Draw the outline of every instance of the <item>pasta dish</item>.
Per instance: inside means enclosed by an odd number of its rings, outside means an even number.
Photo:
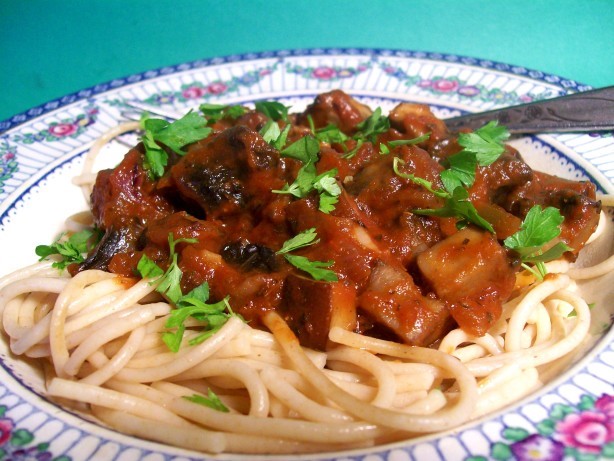
[[[85,158],[84,172],[74,181],[82,190],[91,210],[66,218],[66,231],[54,242],[36,247],[40,262],[0,278],[0,322],[12,352],[41,362],[49,397],[126,434],[209,453],[299,453],[335,451],[372,446],[450,429],[520,399],[545,383],[587,338],[591,321],[590,300],[583,299],[577,284],[609,274],[614,268],[613,257],[591,267],[576,266],[579,252],[603,234],[606,218],[602,208],[613,204],[612,195],[597,196],[595,185],[534,171],[508,143],[508,130],[492,122],[473,132],[453,133],[425,105],[402,103],[385,115],[338,90],[317,96],[304,112],[294,113],[278,101],[260,101],[251,107],[204,104],[174,122],[150,116],[116,127],[96,142]],[[139,131],[141,139],[114,168],[94,172],[91,167],[106,142],[127,131]]]

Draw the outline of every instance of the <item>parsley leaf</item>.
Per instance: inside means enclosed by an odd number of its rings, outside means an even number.
[[[447,198],[451,195],[449,193],[443,190],[434,188],[431,182],[423,178],[417,177],[413,174],[401,172],[399,168],[400,165],[404,165],[406,163],[400,158],[396,156],[393,160],[393,170],[397,176],[406,179],[410,180],[416,184],[421,186],[427,190],[440,198]]]
[[[281,131],[278,124],[274,120],[269,120],[262,128],[259,132],[263,139],[270,144],[278,139],[281,134]]]
[[[302,198],[308,195],[313,189],[313,182],[316,177],[316,169],[314,163],[309,163],[302,166],[298,171],[296,179],[291,186],[287,184],[280,190],[273,190],[272,193],[285,194],[290,194],[298,198]]]
[[[331,282],[337,281],[338,279],[334,271],[326,269],[332,265],[334,261],[321,262],[319,261],[312,261],[305,257],[288,254],[289,252],[312,245],[317,244],[319,240],[314,228],[310,228],[298,234],[284,243],[281,249],[275,253],[279,255],[283,255],[288,262],[300,270],[308,273],[316,280],[321,280]]]
[[[142,140],[145,150],[144,168],[148,172],[151,179],[159,178],[163,176],[168,162],[168,155],[161,146],[157,144],[151,132],[146,131],[143,136]]]
[[[289,194],[299,198],[305,197],[311,192],[315,190],[318,192],[320,201],[319,206],[319,210],[325,213],[329,213],[335,208],[334,206],[338,201],[338,197],[341,193],[341,189],[338,185],[335,177],[338,173],[337,169],[332,169],[316,176],[316,169],[314,163],[308,163],[300,168],[297,174],[297,178],[292,185],[286,184],[282,190],[273,190],[272,193],[285,194]]]
[[[450,165],[450,168],[441,172],[440,176],[446,190],[451,193],[455,189],[458,187],[469,187],[475,182],[475,173],[478,162],[474,153],[472,153],[464,150],[447,158]]]
[[[309,163],[313,163],[317,162],[320,149],[319,143],[315,137],[310,135],[307,135],[296,141],[281,151],[281,155],[299,160],[306,164]]]
[[[533,255],[546,244],[559,235],[561,231],[560,226],[564,220],[558,209],[553,207],[548,207],[542,210],[539,205],[535,205],[530,209],[522,223],[520,230],[515,233],[504,240],[504,245],[508,248],[515,250],[522,257],[528,257]]]
[[[457,227],[462,228],[471,223],[489,231],[494,234],[494,229],[490,223],[480,216],[475,207],[469,200],[469,194],[467,190],[462,187],[457,187],[449,196],[444,198],[445,202],[443,207],[436,209],[421,209],[413,210],[413,213],[417,214],[444,217],[454,217],[458,218]]]
[[[374,143],[377,135],[384,133],[390,128],[390,121],[388,117],[382,115],[382,111],[379,106],[367,119],[356,125],[358,132],[354,135],[354,139],[360,140],[358,139],[368,140]]]
[[[201,343],[220,329],[231,316],[236,316],[229,304],[228,297],[214,304],[207,304],[209,296],[209,287],[207,282],[195,288],[186,295],[182,294],[180,283],[183,274],[178,265],[178,255],[176,251],[176,245],[180,243],[197,243],[196,239],[186,238],[174,239],[173,233],[169,233],[168,239],[170,251],[170,263],[168,268],[165,272],[153,261],[144,254],[137,264],[137,270],[143,278],[156,277],[160,280],[155,290],[165,295],[178,308],[171,312],[165,325],[166,329],[173,330],[163,333],[162,339],[171,351],[177,352],[180,347],[186,327],[185,322],[190,316],[204,323],[202,333],[190,340],[189,344],[193,345]]]
[[[403,145],[414,145],[425,141],[430,138],[430,132],[418,137],[406,140],[397,140],[389,141],[387,145],[383,143],[380,143],[380,152],[382,155],[386,155],[390,153],[390,147],[395,147]]]
[[[255,104],[256,111],[257,111],[265,115],[269,118],[274,121],[283,120],[288,122],[288,115],[289,107],[279,102],[275,101],[256,101]]]
[[[461,151],[447,158],[449,168],[441,172],[440,177],[445,189],[434,190],[430,182],[410,174],[401,173],[398,169],[398,165],[404,163],[400,158],[394,158],[393,168],[396,174],[413,182],[420,185],[445,201],[444,206],[439,209],[433,209],[413,210],[417,214],[445,217],[455,217],[460,218],[457,223],[457,227],[465,227],[469,222],[494,233],[494,230],[489,222],[482,218],[469,200],[469,194],[465,188],[471,187],[475,181],[476,166],[487,166],[496,161],[505,149],[503,142],[510,136],[508,130],[494,122],[490,122],[472,133],[461,133],[458,137],[459,144],[465,148]],[[388,153],[390,149],[386,148],[381,153]]]
[[[334,205],[338,202],[338,198],[341,194],[341,189],[339,186],[335,177],[338,173],[337,169],[331,169],[317,176],[313,181],[313,187],[319,194],[319,210],[327,214],[334,210]]]
[[[208,389],[208,394],[206,397],[198,394],[194,394],[191,396],[184,396],[183,398],[190,401],[210,408],[222,412],[229,412],[229,410],[222,402],[216,394],[210,389]]]
[[[165,271],[158,267],[156,263],[150,259],[147,255],[143,254],[137,265],[137,270],[142,278],[155,277],[161,277],[158,285],[156,291],[167,296],[173,303],[177,303],[182,294],[180,284],[182,276],[182,272],[178,265],[178,255],[175,250],[175,246],[179,243],[197,243],[197,239],[183,238],[175,240],[171,232],[168,237],[170,252],[170,263],[168,269]]]
[[[499,126],[496,121],[492,121],[472,133],[463,133],[459,134],[458,139],[459,144],[465,148],[461,151],[445,159],[450,167],[440,174],[444,186],[450,193],[458,187],[469,187],[474,183],[477,166],[488,166],[498,159],[505,149],[503,142],[509,137],[509,133],[504,126]]]
[[[312,261],[305,257],[295,255],[285,254],[284,256],[289,263],[312,276],[316,280],[334,282],[338,281],[337,275],[333,270],[324,269],[334,264],[334,261],[320,262],[322,261]]]
[[[530,209],[522,223],[520,230],[504,240],[504,246],[515,251],[520,255],[523,267],[531,272],[540,280],[548,273],[544,263],[560,258],[567,251],[573,250],[563,242],[558,242],[546,251],[542,251],[542,247],[560,235],[561,231],[560,226],[565,219],[557,208],[549,207],[543,209],[537,204]],[[526,263],[533,263],[535,267],[530,267]]]
[[[394,147],[402,145],[414,145],[426,141],[430,138],[431,133],[429,132],[423,135],[419,136],[418,137],[406,140],[393,140],[388,142],[388,145]]]
[[[314,228],[310,228],[298,234],[292,238],[284,242],[281,249],[276,252],[276,254],[280,255],[302,248],[318,243],[319,239],[317,241],[317,235]]]
[[[318,208],[322,213],[328,214],[334,210],[336,205],[339,200],[338,196],[331,195],[327,193],[322,193],[319,197],[319,203]]]
[[[233,119],[237,119],[248,111],[243,107],[238,105],[224,105],[208,103],[204,103],[199,106],[199,109],[207,120],[208,124],[212,124],[226,117]]]
[[[472,223],[493,233],[494,229],[490,223],[480,216],[475,207],[469,200],[469,195],[467,190],[462,187],[455,187],[452,191],[434,188],[431,182],[412,174],[404,173],[399,170],[399,166],[405,163],[402,159],[395,157],[393,161],[393,169],[395,173],[402,178],[408,179],[424,188],[438,197],[444,199],[444,203],[443,207],[436,209],[418,209],[412,211],[416,214],[444,217],[454,217],[459,218],[457,225],[459,227],[465,227],[468,223]]]
[[[45,260],[52,255],[60,255],[62,260],[52,263],[52,267],[63,270],[69,265],[73,263],[82,263],[85,259],[83,255],[87,253],[96,246],[103,234],[97,229],[86,229],[81,231],[74,233],[65,240],[61,241],[64,234],[60,235],[56,241],[50,245],[40,245],[36,246],[35,251],[36,255],[40,257],[39,261]]]
[[[338,173],[337,169],[331,169],[317,176],[315,164],[318,160],[318,155],[320,148],[318,140],[313,135],[307,135],[300,139],[281,151],[281,155],[297,159],[305,164],[299,169],[296,179],[292,185],[287,184],[280,190],[273,190],[272,193],[286,194],[290,194],[298,198],[306,197],[311,191],[315,190],[319,193],[320,199],[319,210],[325,213],[329,213],[334,209],[334,205],[339,201],[337,197],[341,194],[341,190],[336,181],[335,177]]]
[[[137,265],[137,270],[142,278],[157,278],[165,274],[164,272],[155,262],[145,255],[143,255],[140,259]]]
[[[331,144],[336,143],[340,143],[344,142],[350,138],[337,127],[334,125],[330,124],[325,127],[314,131],[315,137],[321,142],[325,142]]]
[[[563,242],[557,242],[554,246],[543,252],[539,252],[539,251],[534,254],[523,257],[523,262],[533,262],[531,263],[547,262],[555,260],[561,258],[565,252],[573,250],[573,249]]]
[[[203,323],[201,333],[189,341],[189,345],[196,345],[201,343],[220,330],[230,317],[235,315],[229,304],[228,297],[214,304],[207,304],[209,293],[208,285],[206,281],[204,284],[196,288],[186,295],[181,297],[176,303],[177,309],[173,310],[169,316],[165,324],[165,328],[175,331],[168,331],[163,334],[162,339],[171,351],[176,352],[179,350],[186,328],[185,323],[189,317],[194,318]],[[198,293],[196,291],[205,286],[207,287]],[[206,293],[206,297],[202,295]]]
[[[186,145],[205,138],[211,133],[212,129],[206,126],[206,120],[194,112],[189,112],[181,118],[171,123],[162,120],[165,124],[161,124],[159,119],[145,119],[143,126],[145,130],[150,132],[155,140],[162,143],[181,156],[186,153],[181,149]]]
[[[179,155],[186,155],[182,148],[189,144],[205,138],[211,133],[212,129],[207,126],[207,120],[193,112],[189,112],[181,118],[171,123],[161,119],[156,119],[145,117],[141,119],[141,126],[145,131],[142,139],[145,149],[145,158],[144,167],[149,172],[152,179],[160,178],[164,173],[168,161],[168,156],[166,152],[158,143],[162,143]]]
[[[480,166],[487,166],[497,160],[500,155],[505,151],[504,142],[509,138],[510,134],[506,127],[498,125],[497,121],[492,121],[471,133],[461,133],[458,137],[458,143],[468,151],[472,152],[476,155],[477,161]]]
[[[356,143],[355,147],[351,150],[344,154],[343,157],[345,159],[350,159],[354,157],[362,146],[364,142],[364,140],[363,139],[359,139]]]
[[[287,139],[288,134],[291,128],[290,124],[286,125],[283,130],[280,130],[279,126],[276,121],[269,120],[265,125],[260,131],[260,133],[264,140],[277,149],[282,150],[285,146]]]

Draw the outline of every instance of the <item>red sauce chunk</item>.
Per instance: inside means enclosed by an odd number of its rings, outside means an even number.
[[[304,112],[274,119],[252,109],[235,118],[228,114],[209,123],[213,131],[206,138],[185,146],[182,156],[160,143],[169,158],[162,177],[156,178],[148,170],[142,143],[130,150],[116,168],[99,172],[92,195],[92,211],[96,224],[106,235],[77,270],[96,268],[131,277],[138,276],[137,264],[144,254],[165,270],[169,265],[169,235],[184,240],[176,245],[183,294],[207,282],[212,303],[228,296],[231,307],[257,328],[263,327],[261,318],[272,309],[284,317],[303,345],[320,349],[327,348],[329,329],[335,326],[412,345],[432,345],[456,325],[474,335],[483,335],[500,316],[503,304],[512,294],[519,265],[518,255],[504,246],[503,240],[517,231],[532,205],[558,208],[564,219],[558,239],[573,248],[564,255],[572,261],[597,225],[600,208],[593,184],[565,180],[532,170],[511,146],[492,165],[477,167],[473,184],[467,190],[468,200],[495,231],[462,222],[459,216],[422,215],[418,210],[443,208],[445,200],[406,175],[428,181],[434,190],[444,190],[440,174],[448,167],[447,159],[462,150],[457,137],[423,105],[403,103],[376,121],[371,109],[338,90],[318,96]],[[286,241],[312,228],[318,237],[315,243],[293,250],[290,254],[326,264],[337,280],[317,280],[278,252]],[[328,174],[337,189],[331,208],[322,209],[322,192],[312,181],[320,174]],[[288,148],[315,136],[319,147],[309,160]],[[288,137],[280,146],[263,133],[272,122]],[[329,138],[320,134],[335,129],[340,134]],[[394,171],[400,160],[404,176]],[[295,185],[295,193],[279,193]],[[415,143],[392,142],[419,138]]]

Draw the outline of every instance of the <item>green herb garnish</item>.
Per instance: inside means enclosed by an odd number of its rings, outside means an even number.
[[[288,122],[288,115],[289,107],[279,102],[275,101],[259,101],[255,103],[255,110],[265,115],[269,118],[274,121],[282,120]]]
[[[310,228],[298,234],[292,238],[284,242],[281,249],[275,253],[280,255],[286,254],[292,251],[312,245],[318,243],[317,235],[314,228]]]
[[[60,255],[61,260],[52,263],[52,267],[63,270],[69,265],[75,263],[81,263],[85,261],[84,254],[86,254],[95,247],[102,237],[102,232],[97,229],[86,229],[72,234],[66,240],[62,240],[63,234],[58,237],[55,242],[50,245],[40,245],[36,246],[35,251],[36,255],[40,257],[39,261],[47,260],[49,256],[56,255]]]
[[[354,148],[343,155],[343,158],[348,159],[350,159],[354,157],[362,146],[364,142],[364,140],[363,139],[359,139],[356,143],[356,144]]]
[[[334,271],[326,269],[334,264],[334,261],[320,262],[322,261],[312,261],[305,257],[287,254],[284,256],[288,262],[300,270],[308,273],[313,279],[322,281],[333,282],[339,281]]]
[[[164,174],[168,161],[168,153],[157,143],[162,143],[179,155],[183,156],[186,153],[181,149],[187,145],[205,138],[211,133],[212,129],[207,126],[207,120],[193,112],[188,112],[185,116],[171,123],[163,119],[158,119],[145,117],[141,119],[141,127],[145,130],[142,139],[145,149],[145,156],[144,167],[148,172],[152,179],[160,178]]]
[[[317,162],[320,149],[319,143],[315,137],[310,135],[308,135],[299,139],[284,149],[279,153],[283,156],[293,158],[303,162],[305,164]]]
[[[209,125],[210,125],[222,119],[227,117],[232,119],[236,119],[246,113],[247,111],[244,107],[237,105],[225,105],[206,103],[199,105],[199,109],[207,120]]]
[[[383,115],[380,106],[366,119],[355,126],[357,132],[353,137],[357,140],[368,140],[372,142],[375,142],[377,135],[384,133],[390,128],[390,121],[388,117]]]
[[[563,242],[557,243],[546,251],[541,250],[547,244],[560,235],[561,231],[560,227],[564,219],[557,208],[549,207],[542,209],[539,205],[535,205],[529,210],[518,231],[504,240],[505,247],[516,251],[521,258],[523,267],[530,271],[540,279],[547,273],[545,263],[559,258],[567,251],[573,250]],[[532,263],[535,267],[530,267],[527,263]]]
[[[210,408],[222,412],[229,412],[229,410],[222,402],[216,394],[210,389],[208,389],[208,394],[206,397],[202,395],[198,394],[194,394],[191,396],[184,396],[183,398],[190,401]]]
[[[286,260],[298,269],[308,273],[316,280],[332,282],[338,281],[337,276],[333,270],[326,269],[334,264],[334,261],[320,262],[322,261],[312,261],[305,257],[288,254],[289,252],[315,244],[319,242],[314,227],[304,231],[292,238],[284,242],[281,249],[276,252],[276,254],[283,255]]]
[[[201,343],[219,331],[231,316],[238,316],[231,309],[228,296],[216,303],[211,304],[207,304],[209,296],[209,288],[207,282],[201,285],[180,298],[178,300],[176,304],[177,308],[171,312],[165,324],[165,328],[174,330],[163,333],[162,339],[171,351],[176,352],[179,350],[183,337],[186,328],[185,323],[190,316],[202,323],[200,334],[189,341],[189,344],[193,346]]]
[[[503,126],[499,126],[496,121],[492,121],[471,133],[461,133],[458,137],[458,142],[464,149],[460,152],[447,158],[449,168],[441,173],[441,178],[446,189],[451,191],[458,187],[469,187],[475,182],[475,172],[477,166],[488,166],[498,159],[501,154],[505,151],[504,142],[510,135],[507,129]]]
[[[157,277],[161,277],[160,281],[156,289],[158,292],[167,296],[175,305],[182,296],[180,285],[182,276],[182,272],[178,265],[178,255],[175,250],[177,243],[197,243],[197,239],[186,238],[182,238],[175,240],[171,232],[168,237],[170,252],[170,261],[168,269],[165,271],[158,267],[157,264],[144,254],[137,264],[137,270],[142,278]]]
[[[315,130],[314,134],[317,139],[321,142],[325,142],[330,144],[337,143],[343,143],[350,138],[337,127],[331,124],[323,128]]]
[[[397,140],[389,141],[387,145],[383,143],[380,143],[380,154],[386,155],[390,153],[390,147],[395,147],[403,145],[414,145],[425,141],[430,138],[430,132],[425,134],[418,137],[406,140]]]
[[[314,190],[318,192],[320,200],[319,206],[320,212],[329,213],[334,209],[334,205],[338,202],[338,197],[341,193],[341,189],[338,185],[335,178],[338,172],[336,169],[329,170],[317,176],[315,164],[319,159],[318,155],[320,147],[317,139],[313,135],[308,135],[301,138],[280,152],[282,156],[290,157],[302,161],[303,165],[298,171],[296,180],[290,185],[286,184],[281,190],[273,190],[274,193],[283,194],[289,194],[299,198],[305,197]]]
[[[424,188],[438,197],[443,199],[444,203],[443,207],[436,209],[421,209],[413,210],[414,214],[418,214],[442,217],[453,217],[460,218],[456,226],[460,228],[465,227],[468,223],[472,223],[493,233],[495,232],[491,224],[480,216],[475,207],[469,200],[469,195],[466,189],[462,187],[457,187],[452,190],[435,189],[431,182],[411,174],[404,173],[399,170],[399,166],[405,163],[402,159],[395,157],[393,161],[393,169],[396,174],[401,177],[410,180]]]
[[[231,316],[236,316],[230,307],[228,297],[214,304],[207,304],[209,297],[209,287],[207,281],[185,295],[182,294],[180,284],[183,274],[178,265],[178,255],[175,248],[178,243],[197,243],[197,239],[183,238],[175,240],[171,232],[168,237],[170,252],[170,263],[168,268],[165,272],[153,261],[145,255],[141,257],[136,269],[143,278],[156,278],[159,283],[155,290],[164,295],[178,308],[171,312],[164,327],[170,330],[162,334],[162,339],[170,350],[175,352],[179,350],[185,330],[185,321],[190,317],[194,318],[203,323],[201,334],[190,340],[189,344],[193,345],[201,343],[219,330]]]
[[[260,131],[260,133],[264,140],[277,149],[281,151],[285,146],[287,139],[288,134],[291,128],[290,124],[286,125],[283,130],[280,130],[279,125],[274,120],[269,120],[265,125]]]

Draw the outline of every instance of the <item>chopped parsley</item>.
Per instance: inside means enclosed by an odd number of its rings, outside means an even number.
[[[243,107],[238,105],[224,105],[208,103],[204,103],[199,106],[199,109],[207,120],[208,124],[210,125],[224,118],[236,119],[245,114],[248,110]]]
[[[375,143],[376,137],[380,134],[385,133],[390,127],[390,121],[388,117],[383,115],[380,106],[366,119],[355,126],[357,132],[354,136],[354,139],[359,140],[367,140]]]
[[[354,148],[343,155],[343,158],[348,159],[350,159],[354,157],[362,146],[364,142],[364,140],[363,139],[359,139],[356,143],[356,144]]]
[[[256,111],[261,113],[265,115],[269,118],[274,121],[282,120],[288,123],[288,112],[290,108],[279,102],[275,101],[255,101],[255,107]]]
[[[194,112],[188,112],[185,116],[171,123],[163,119],[150,118],[146,116],[141,119],[141,126],[144,131],[142,139],[145,149],[145,157],[144,166],[153,180],[163,176],[168,162],[168,154],[159,143],[163,144],[179,155],[183,156],[186,152],[181,149],[187,145],[205,138],[212,132],[211,128],[207,126],[207,120]]]
[[[402,159],[395,157],[393,161],[393,169],[395,173],[402,178],[407,179],[424,188],[438,197],[444,199],[444,204],[441,208],[433,209],[418,209],[412,211],[416,214],[444,217],[454,217],[458,218],[457,227],[461,228],[471,223],[494,233],[494,230],[491,224],[480,216],[475,207],[470,201],[468,191],[462,187],[457,187],[452,190],[435,189],[430,181],[417,177],[412,174],[404,173],[399,170],[399,166],[405,163]]]
[[[320,149],[319,143],[315,137],[310,135],[308,135],[299,139],[284,149],[279,153],[283,156],[293,158],[299,160],[305,164],[317,162]]]
[[[557,208],[549,207],[542,209],[539,205],[535,205],[529,210],[518,231],[504,240],[504,246],[518,253],[521,258],[523,267],[530,271],[540,279],[547,273],[545,263],[559,258],[567,251],[573,250],[563,242],[557,243],[546,251],[541,250],[547,244],[560,235],[561,231],[560,226],[565,219]],[[535,267],[530,267],[527,263],[532,263]]]
[[[380,154],[386,155],[390,153],[390,147],[395,147],[403,145],[414,145],[426,141],[430,138],[430,132],[415,138],[410,139],[406,140],[397,140],[389,141],[388,144],[380,143]]]
[[[300,270],[308,273],[313,279],[321,281],[334,282],[339,281],[336,274],[333,270],[326,269],[334,264],[334,260],[324,262],[318,261],[312,261],[305,257],[301,256],[286,254],[284,256],[288,262]]]
[[[336,125],[330,124],[325,127],[318,129],[316,129],[311,115],[308,115],[307,118],[309,123],[310,129],[312,133],[319,142],[324,142],[329,144],[338,143],[342,143],[344,150],[348,150],[347,149],[344,142],[350,139],[347,135],[340,130]]]
[[[402,145],[414,145],[429,140],[431,133],[429,132],[419,136],[411,139],[405,140],[406,139],[398,140],[393,140],[388,142],[389,147],[390,146],[395,147]]]
[[[290,185],[286,184],[281,190],[273,190],[272,192],[280,194],[289,194],[299,198],[305,197],[314,190],[319,194],[319,210],[327,214],[334,210],[339,197],[341,193],[341,189],[335,177],[338,173],[336,169],[329,170],[319,175],[316,174],[316,169],[314,163],[308,163],[300,168],[295,181]]]
[[[327,261],[325,262],[309,260],[307,257],[288,254],[289,252],[315,244],[319,242],[314,228],[310,228],[298,234],[294,237],[284,242],[281,249],[276,252],[276,254],[283,255],[286,260],[296,268],[309,274],[313,279],[321,281],[334,282],[338,281],[337,275],[333,270],[326,269],[334,264],[334,261]]]
[[[191,396],[184,396],[183,398],[197,404],[202,405],[215,410],[222,412],[229,412],[229,410],[212,390],[208,388],[208,393],[206,397],[202,395],[198,394],[194,394]]]
[[[281,249],[275,253],[279,255],[286,254],[292,251],[312,245],[318,243],[317,235],[314,228],[311,228],[298,234],[294,237],[284,242]]]
[[[475,182],[475,174],[477,166],[487,166],[496,161],[505,150],[504,142],[510,135],[507,129],[503,126],[499,126],[497,121],[492,121],[471,133],[461,133],[458,137],[458,142],[464,149],[458,153],[446,158],[449,168],[441,173],[441,178],[447,191],[451,191],[458,187],[469,187]]]
[[[174,352],[178,351],[180,347],[186,327],[185,322],[190,317],[202,322],[201,330],[200,334],[189,340],[189,345],[196,345],[201,343],[220,330],[230,317],[237,316],[231,309],[228,296],[216,303],[211,304],[207,304],[209,296],[209,288],[207,282],[201,285],[180,298],[178,300],[176,304],[177,308],[171,312],[164,327],[172,331],[163,332],[162,339],[170,350]]]
[[[266,142],[280,151],[284,149],[287,139],[288,134],[291,128],[290,124],[286,125],[283,130],[280,130],[279,125],[274,120],[269,120],[265,125],[260,131],[260,134]]]
[[[491,164],[498,159],[505,150],[504,142],[509,138],[510,134],[506,127],[498,125],[498,121],[490,121],[489,123],[471,133],[461,133],[458,137],[458,143],[467,151],[473,152],[476,156],[479,165],[486,166]]]
[[[460,133],[458,139],[459,144],[464,147],[462,151],[447,158],[448,168],[440,173],[440,177],[445,189],[434,189],[431,183],[422,178],[418,178],[414,175],[400,172],[398,166],[404,164],[403,159],[395,158],[393,164],[393,168],[396,174],[425,188],[438,197],[444,199],[444,207],[437,209],[426,209],[412,210],[417,214],[445,217],[458,217],[457,227],[461,228],[471,223],[494,233],[492,225],[480,216],[476,209],[469,199],[467,188],[474,184],[477,166],[488,166],[498,159],[501,154],[505,151],[504,142],[509,136],[508,130],[493,120],[473,133]]]
[[[228,297],[214,304],[207,304],[209,297],[209,287],[207,281],[185,295],[182,294],[180,284],[183,274],[178,265],[178,255],[175,250],[177,243],[196,243],[197,239],[182,238],[175,240],[171,232],[168,237],[170,252],[170,263],[168,268],[165,272],[153,261],[145,255],[141,256],[136,269],[143,278],[156,278],[159,283],[155,290],[166,296],[177,308],[171,312],[164,328],[175,330],[163,333],[162,339],[170,350],[175,352],[179,350],[185,330],[185,321],[190,317],[194,318],[203,323],[201,334],[190,340],[189,344],[193,345],[201,343],[219,330],[231,316],[236,316],[230,306]]]
[[[339,197],[341,190],[335,178],[338,172],[335,168],[317,175],[315,164],[319,159],[318,155],[320,147],[317,139],[312,134],[301,138],[280,152],[282,156],[290,157],[302,161],[303,165],[298,171],[296,180],[290,185],[286,184],[281,190],[273,190],[274,193],[283,194],[289,194],[299,198],[305,197],[314,190],[319,194],[319,210],[325,213],[329,213],[334,209]]]
[[[63,270],[69,265],[75,263],[81,263],[85,261],[84,254],[86,254],[95,247],[102,237],[102,232],[97,229],[86,229],[81,231],[74,233],[66,239],[62,240],[65,234],[60,235],[56,241],[50,245],[40,245],[36,246],[35,251],[36,255],[40,257],[39,261],[45,260],[54,255],[59,255],[61,259],[52,263],[52,267]]]
[[[182,238],[175,240],[173,234],[169,233],[168,239],[170,251],[170,261],[168,269],[164,271],[153,261],[146,255],[143,254],[137,265],[137,270],[143,278],[157,277],[161,277],[160,281],[156,289],[160,293],[166,295],[169,300],[176,304],[182,296],[180,285],[182,276],[182,272],[178,265],[178,255],[175,250],[177,243],[197,243],[197,239]]]

